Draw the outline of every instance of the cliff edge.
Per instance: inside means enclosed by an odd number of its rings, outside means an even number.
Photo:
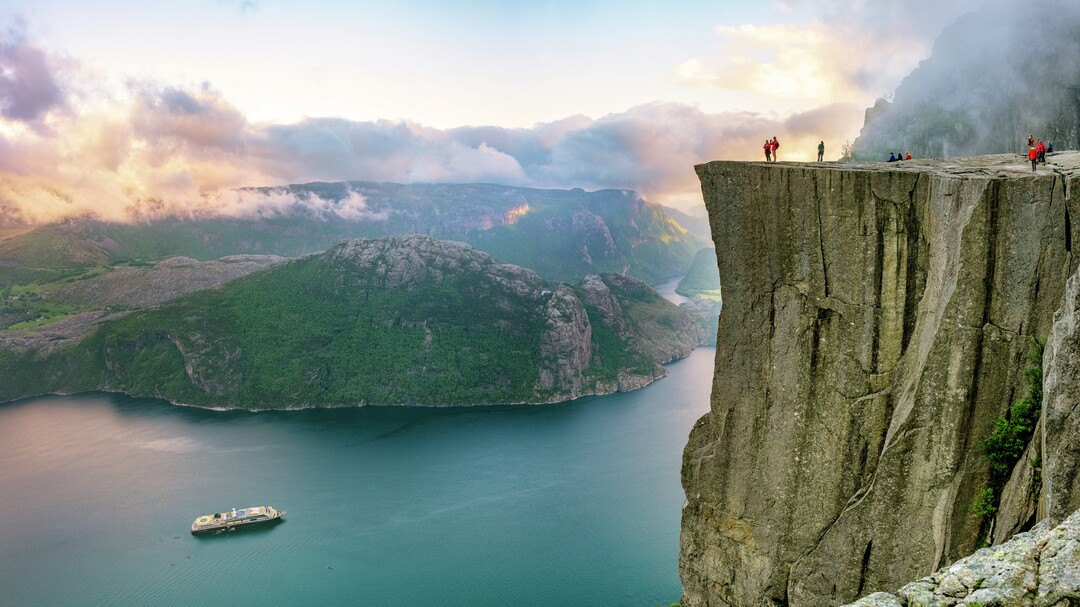
[[[724,293],[724,308],[719,321],[712,409],[693,429],[683,459],[684,505],[680,561],[685,605],[836,605],[919,578],[974,552],[982,542],[999,543],[1052,514],[1060,521],[1080,496],[1070,433],[1077,433],[1078,414],[1070,405],[1080,383],[1080,351],[1072,325],[1080,284],[1065,285],[1077,266],[1072,249],[1080,153],[1060,153],[1033,174],[1027,161],[1015,155],[867,164],[714,162],[696,166],[709,212]],[[1043,419],[998,496],[996,513],[988,522],[971,509],[992,476],[981,443],[1026,390],[1025,366],[1045,342]]]

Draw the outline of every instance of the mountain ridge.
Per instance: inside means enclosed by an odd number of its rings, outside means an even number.
[[[431,405],[559,402],[583,396],[638,388],[665,374],[661,363],[686,354],[705,339],[703,330],[690,315],[664,300],[639,280],[614,274],[593,276],[577,287],[547,282],[530,270],[502,262],[470,246],[423,236],[344,241],[327,251],[263,269],[220,286],[102,322],[94,333],[73,346],[42,354],[41,349],[0,350],[0,367],[17,380],[0,394],[5,400],[42,392],[102,389],[202,406],[255,409],[414,403]]]

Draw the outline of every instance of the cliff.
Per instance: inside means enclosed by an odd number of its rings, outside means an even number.
[[[1077,300],[1080,284],[1065,285],[1077,264],[1072,248],[1080,154],[1058,154],[1036,173],[1015,155],[892,164],[779,164],[715,162],[697,166],[710,216],[725,300],[719,322],[712,408],[694,427],[684,454],[683,481],[687,499],[683,514],[680,567],[684,588],[683,605],[837,605],[872,592],[894,589],[972,553],[983,541],[1000,542],[1051,513],[1059,520],[1077,502],[1076,448],[1070,439],[1080,422],[1070,400],[1079,385],[1074,317],[1062,300]],[[993,477],[982,446],[999,416],[1008,420],[1010,404],[1024,396],[1027,359],[1046,340],[1042,421],[1005,485],[994,492],[997,513],[981,519],[971,508]]]

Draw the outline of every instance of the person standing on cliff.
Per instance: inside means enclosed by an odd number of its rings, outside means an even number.
[[[1039,163],[1045,163],[1046,147],[1040,138],[1037,142],[1036,149],[1037,154]]]
[[[1031,161],[1032,171],[1036,171],[1036,167],[1038,160],[1038,154],[1035,147],[1030,147],[1028,154],[1028,159]]]
[[[771,161],[771,156],[772,146],[770,141],[767,138],[764,144],[764,151],[767,163]]]
[[[825,152],[825,146],[823,140],[819,142],[817,150],[817,161],[820,162],[823,160],[824,150]]]
[[[780,145],[776,137],[774,136],[771,141],[770,145],[774,163],[778,160],[778,149]]]
[[[1030,134],[1029,133],[1028,143],[1029,147],[1033,147],[1035,142],[1035,141],[1032,135]]]

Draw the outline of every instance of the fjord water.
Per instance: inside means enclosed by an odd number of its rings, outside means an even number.
[[[639,391],[554,405],[440,409],[368,408],[256,413],[223,412],[173,406],[162,401],[96,393],[45,397],[0,405],[0,605],[667,605],[681,594],[677,565],[680,508],[684,499],[679,480],[681,450],[695,421],[708,409],[714,349],[702,348],[668,367],[671,375]],[[262,503],[286,510],[286,522],[266,529],[195,538],[188,531],[196,515]]]

